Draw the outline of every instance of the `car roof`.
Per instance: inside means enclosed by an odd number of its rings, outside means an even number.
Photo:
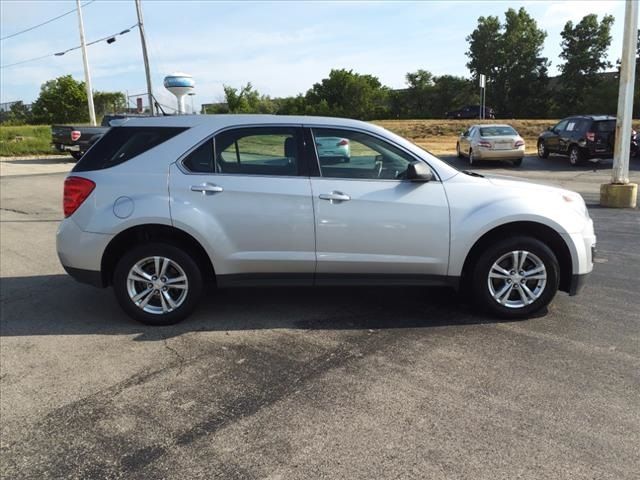
[[[353,127],[371,129],[372,124],[356,120],[342,118],[307,116],[268,115],[262,114],[216,114],[206,115],[179,115],[130,118],[126,119],[120,126],[125,127],[185,127],[208,126],[213,129],[219,129],[229,126],[258,125],[303,124],[307,125]]]
[[[594,121],[616,120],[616,117],[609,115],[604,115],[600,114],[596,115],[586,114],[584,115],[576,115],[571,117],[567,117],[567,119],[574,118],[586,119],[590,119]]]
[[[511,125],[507,124],[502,124],[495,123],[491,124],[475,124],[468,128],[474,128],[474,127],[478,128],[491,127],[509,127],[515,130]]]

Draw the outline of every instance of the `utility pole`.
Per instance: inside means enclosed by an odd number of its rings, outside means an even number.
[[[603,206],[624,208],[628,207],[635,208],[637,201],[637,184],[629,183],[629,161],[632,124],[633,104],[635,77],[635,57],[637,45],[638,13],[638,0],[626,0],[624,25],[623,46],[620,71],[618,104],[615,136],[614,155],[611,183],[601,185],[600,196],[600,202]]]
[[[80,37],[84,68],[85,79],[85,83],[87,94],[89,114],[91,125],[95,126],[96,124],[95,110],[94,106],[92,89],[90,73],[86,45],[85,41],[83,20],[80,0],[76,0],[78,13]]]
[[[142,49],[146,78],[147,88],[147,92],[149,104],[150,114],[152,117],[154,114],[154,105],[153,101],[151,77],[150,73],[148,57],[147,48],[142,15],[141,0],[135,0],[138,20],[138,25],[140,34]]]

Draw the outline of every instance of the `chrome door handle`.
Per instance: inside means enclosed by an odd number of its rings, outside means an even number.
[[[191,191],[200,192],[204,195],[211,195],[216,193],[223,192],[223,187],[214,184],[208,183],[204,183],[200,185],[193,185],[190,187]]]
[[[337,191],[332,191],[331,193],[325,194],[321,194],[320,193],[319,198],[323,200],[327,200],[331,202],[332,203],[337,203],[347,201],[348,201],[352,198],[350,196],[341,192]]]

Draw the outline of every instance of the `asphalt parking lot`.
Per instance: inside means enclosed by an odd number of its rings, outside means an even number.
[[[579,297],[559,293],[546,314],[526,321],[503,322],[477,314],[454,292],[444,289],[410,288],[254,289],[211,292],[191,319],[173,327],[147,327],[133,322],[119,310],[111,292],[79,284],[64,274],[55,254],[55,233],[61,214],[62,179],[71,164],[62,160],[3,165],[0,181],[0,312],[0,412],[1,418],[0,473],[1,478],[280,479],[445,479],[553,478],[588,479],[638,479],[640,447],[640,211],[603,209],[597,205],[599,185],[609,180],[611,161],[575,168],[557,156],[543,161],[529,156],[518,170],[502,164],[473,167],[480,173],[505,174],[563,185],[584,195],[597,228],[599,256],[593,275]],[[640,181],[640,160],[631,160],[631,180]],[[463,167],[463,161],[451,158],[452,164]]]

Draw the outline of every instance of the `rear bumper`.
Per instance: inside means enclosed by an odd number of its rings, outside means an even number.
[[[80,145],[67,145],[56,143],[55,143],[51,145],[57,150],[63,152],[67,151],[76,152],[80,152]]]
[[[73,277],[82,282],[98,286],[103,286],[101,271],[101,264],[103,253],[114,235],[86,232],[82,231],[72,218],[66,218],[60,224],[56,237],[57,251],[60,262],[66,271]]]
[[[496,160],[517,159],[521,159],[524,157],[525,153],[524,149],[495,150],[490,150],[478,149],[473,151],[475,156],[478,160]]]

